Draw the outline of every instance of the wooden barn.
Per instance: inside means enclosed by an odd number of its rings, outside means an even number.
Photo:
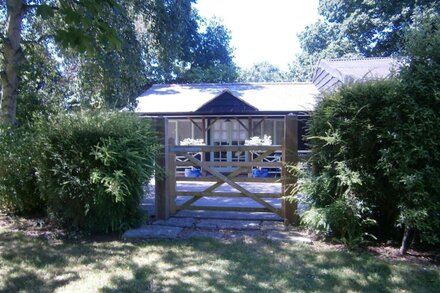
[[[138,103],[136,111],[141,117],[166,117],[168,121],[168,127],[167,136],[174,139],[176,146],[188,139],[203,140],[204,144],[212,146],[235,146],[244,145],[245,141],[255,136],[259,137],[270,136],[273,145],[283,145],[284,131],[284,119],[287,114],[292,113],[298,117],[298,147],[300,152],[307,150],[307,146],[303,139],[305,123],[313,110],[317,100],[322,93],[331,91],[344,84],[372,79],[388,78],[392,73],[394,60],[390,58],[362,58],[358,59],[343,59],[321,60],[318,65],[313,78],[313,82],[295,83],[258,83],[204,84],[160,84],[154,85],[137,98]],[[240,152],[213,152],[204,160],[218,162],[234,162],[246,161],[246,157]]]
[[[154,85],[138,98],[138,105],[136,112],[142,117],[168,117],[168,137],[174,139],[176,145],[181,144],[186,138],[203,140],[204,144],[215,146],[231,146],[244,145],[246,141],[255,136],[261,137],[270,136],[273,145],[282,145],[284,137],[284,117],[291,112],[298,116],[299,128],[298,138],[300,150],[306,150],[306,145],[302,139],[305,122],[313,109],[318,92],[312,83],[238,83],[234,84],[180,84]],[[206,160],[220,162],[235,162],[246,161],[245,154],[237,152],[212,152]]]

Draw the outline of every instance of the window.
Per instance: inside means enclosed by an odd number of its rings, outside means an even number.
[[[179,120],[178,123],[178,143],[186,138],[192,138],[192,129],[191,124],[193,124],[189,121]]]

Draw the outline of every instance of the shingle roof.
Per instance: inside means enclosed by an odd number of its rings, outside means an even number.
[[[392,58],[357,58],[355,59],[324,59],[319,62],[313,78],[313,82],[319,91],[323,92],[326,91],[333,90],[341,85],[359,81],[375,79],[382,79],[390,77],[397,68],[398,70],[398,65],[396,60]]]
[[[231,84],[157,84],[153,86],[137,98],[138,105],[135,111],[139,113],[183,113],[194,112],[202,106],[226,90],[238,98],[261,111],[274,112],[299,111],[312,111],[315,104],[315,98],[319,93],[316,88],[312,83],[235,83]]]

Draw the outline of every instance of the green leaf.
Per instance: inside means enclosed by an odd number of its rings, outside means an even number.
[[[37,15],[41,16],[44,19],[48,19],[54,16],[54,8],[48,5],[42,4],[37,7]]]

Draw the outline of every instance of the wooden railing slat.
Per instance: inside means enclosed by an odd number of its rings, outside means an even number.
[[[248,197],[248,196],[242,193],[236,192],[205,192],[201,191],[197,192],[191,191],[176,191],[176,194],[180,196],[185,196],[206,197]],[[281,198],[283,194],[279,193],[253,193],[253,195],[259,198]]]
[[[264,178],[244,177],[234,177],[234,181],[237,182],[243,182],[264,183],[281,183],[281,179],[280,178],[268,177]],[[176,181],[195,182],[218,182],[218,179],[214,177],[186,177],[178,176],[180,177],[176,177]],[[221,184],[217,186],[217,187],[223,184],[225,182],[221,182]]]
[[[274,212],[266,208],[260,208],[240,207],[227,207],[207,206],[188,206],[190,207],[177,206],[177,210],[184,210],[182,209],[189,210],[196,210],[217,211],[227,211],[248,212]],[[279,212],[276,213],[279,215]]]
[[[263,206],[275,213],[280,214],[280,211],[279,211],[271,205],[266,202],[255,196],[246,189],[229,178],[217,171],[217,170],[210,168],[211,167],[205,164],[208,162],[202,162],[198,160],[190,155],[186,154],[185,157],[192,162],[201,167],[205,169],[205,170],[221,180],[228,184],[232,187],[243,193],[247,196],[251,198],[255,201],[259,203]]]
[[[168,149],[172,152],[184,154],[190,152],[204,152],[227,151],[251,151],[258,152],[270,150],[277,151],[282,151],[282,145],[274,145],[252,146],[247,145],[227,146],[219,146],[203,145],[198,146],[174,146]]]
[[[280,169],[283,165],[282,162],[214,162],[210,161],[208,162],[204,162],[206,166],[211,167],[280,167]],[[197,165],[193,162],[187,161],[177,161],[175,166],[195,166]]]

